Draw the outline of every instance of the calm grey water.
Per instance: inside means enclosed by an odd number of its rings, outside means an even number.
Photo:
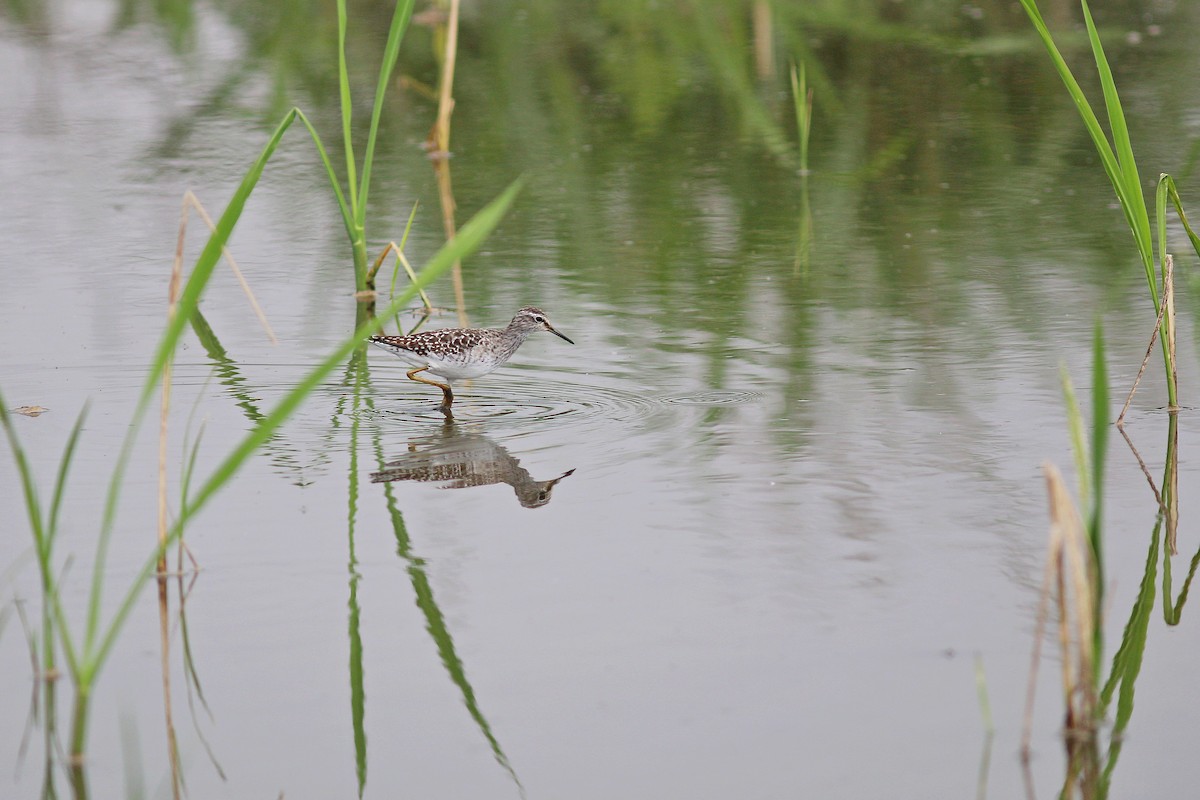
[[[808,192],[813,234],[808,258],[797,258],[805,201],[796,165],[770,147],[795,135],[783,73],[740,95],[663,57],[658,89],[621,82],[638,73],[635,37],[595,43],[591,9],[554,39],[546,29],[553,4],[468,4],[451,160],[461,223],[521,173],[529,182],[510,216],[463,269],[471,322],[502,326],[519,306],[538,303],[576,344],[534,336],[509,366],[460,390],[455,426],[433,411],[437,390],[408,382],[397,359],[371,351],[368,384],[357,391],[335,373],[187,531],[201,570],[186,601],[186,628],[207,711],[181,676],[181,627],[173,626],[173,701],[189,797],[422,797],[1014,797],[1024,791],[1017,753],[1048,528],[1041,464],[1072,464],[1057,371],[1064,362],[1087,399],[1093,320],[1105,322],[1115,414],[1143,356],[1154,319],[1133,247],[1081,126],[1020,19],[965,41],[1018,47],[1004,55],[952,55],[927,43],[854,37],[831,20],[777,21],[779,42],[808,42],[818,91]],[[199,4],[185,23],[105,2],[57,2],[26,18],[14,5],[0,15],[0,384],[7,406],[42,405],[48,414],[13,419],[46,492],[75,415],[90,408],[63,515],[66,606],[80,631],[104,491],[162,324],[182,193],[191,189],[216,214],[288,105],[302,105],[336,148],[331,10],[320,8],[308,47],[266,49],[262,29],[295,30],[255,5]],[[251,425],[354,327],[353,281],[344,230],[309,140],[292,129],[247,208],[231,247],[280,339],[270,345],[224,266],[202,306],[232,361],[218,365],[192,337],[178,355],[171,449],[173,497],[188,440],[204,425],[198,471],[206,475]],[[148,587],[98,685],[87,770],[94,797],[170,797],[154,594]],[[1177,628],[1153,614],[1132,720],[1113,778],[1114,797],[1179,796],[1192,784],[1185,754],[1200,708],[1189,681],[1200,643],[1187,605]],[[1187,9],[1141,19],[1108,18],[1145,173],[1177,172],[1185,195],[1198,100]],[[33,675],[15,603],[35,620],[39,593],[17,476],[6,445],[0,455],[0,498],[8,519],[0,544],[1,796],[36,797],[43,789],[41,738],[19,759]],[[413,202],[420,202],[408,251],[419,264],[443,242],[435,179],[419,145],[435,115],[427,100],[397,87],[391,94],[369,225],[374,250],[401,234]],[[1109,659],[1137,595],[1157,506],[1134,458],[1116,437],[1108,482]],[[156,445],[151,424],[139,438],[105,575],[108,612],[154,544]],[[1034,726],[1033,783],[1047,797],[1063,784],[1057,659],[1043,662]],[[1161,368],[1154,361],[1131,410],[1130,433],[1158,477],[1168,424]],[[1189,449],[1200,427],[1190,406],[1180,414],[1182,513],[1174,592],[1197,545],[1186,515],[1198,474]],[[1186,405],[1198,384],[1191,279],[1180,284],[1181,387]],[[414,28],[401,67],[431,82],[429,31]],[[574,74],[555,58],[571,43],[606,57]],[[989,746],[976,684],[981,664],[996,734]],[[378,44],[360,31],[355,62],[369,76]],[[950,31],[909,19],[920,36],[964,35],[957,5]],[[359,31],[388,17],[373,7],[355,12]],[[191,221],[187,253],[200,252],[202,223]],[[454,305],[448,280],[432,290],[437,305]],[[754,108],[764,109],[776,132],[756,129]],[[371,483],[386,462],[402,481]]]

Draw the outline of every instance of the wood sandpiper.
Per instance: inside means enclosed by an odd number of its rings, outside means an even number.
[[[370,342],[394,354],[413,368],[406,373],[410,380],[438,387],[443,391],[443,401],[438,408],[449,414],[454,398],[450,384],[454,380],[476,378],[487,374],[506,363],[530,334],[537,331],[548,331],[574,345],[572,340],[553,327],[541,309],[531,306],[520,309],[506,328],[447,328],[400,336],[377,335],[370,337]],[[445,384],[422,377],[421,372],[445,379]]]

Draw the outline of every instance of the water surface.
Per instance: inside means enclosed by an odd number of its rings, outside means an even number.
[[[1087,398],[1093,321],[1105,323],[1115,412],[1140,363],[1154,319],[1133,247],[1079,122],[1022,21],[987,3],[981,28],[954,3],[857,33],[847,20],[777,14],[775,72],[759,80],[738,41],[751,9],[728,3],[736,36],[715,46],[695,20],[590,9],[565,22],[556,3],[470,4],[464,20],[452,163],[460,223],[523,173],[529,184],[500,228],[464,266],[467,312],[475,325],[503,325],[520,305],[539,304],[577,345],[534,336],[508,366],[459,390],[454,425],[434,411],[438,391],[406,381],[397,359],[372,351],[335,373],[187,531],[201,570],[186,603],[187,632],[208,711],[175,674],[173,696],[187,783],[192,797],[728,797],[1015,796],[1024,789],[1016,757],[1048,528],[1041,464],[1072,465],[1057,370],[1064,362]],[[91,405],[64,515],[67,607],[80,620],[103,493],[161,327],[183,191],[218,211],[288,105],[304,106],[332,146],[338,134],[330,9],[311,12],[305,32],[252,4],[196,4],[184,18],[102,2],[53,4],[29,18],[8,7],[0,23],[0,238],[8,255],[0,275],[0,385],[9,406],[40,404],[51,412],[14,422],[47,486],[76,413]],[[185,439],[203,426],[202,475],[355,325],[349,249],[322,169],[300,130],[290,131],[247,208],[232,245],[280,340],[270,346],[231,276],[220,272],[202,306],[228,354],[220,360],[189,337],[177,361],[171,485],[177,486]],[[94,796],[135,796],[135,773],[151,796],[169,796],[155,607],[147,591],[99,682],[88,769]],[[1187,173],[1196,106],[1190,8],[1143,20],[1105,11],[1144,171]],[[1169,796],[1190,785],[1180,749],[1200,712],[1182,673],[1200,649],[1186,606],[1177,628],[1152,617],[1133,721],[1113,779],[1119,796]],[[397,87],[391,94],[368,224],[374,250],[400,235],[413,202],[420,202],[408,250],[419,264],[443,243],[435,178],[420,145],[435,115],[426,99]],[[1108,482],[1109,652],[1115,650],[1142,578],[1156,506],[1135,459],[1117,438]],[[11,613],[0,633],[6,796],[33,797],[41,790],[39,739],[16,767],[31,680],[25,638]],[[155,441],[149,428],[140,436],[110,557],[108,609],[153,546]],[[5,453],[0,482],[11,521],[0,545],[3,603],[38,601],[15,469]],[[1033,782],[1048,795],[1063,781],[1057,662],[1044,662],[1034,723]],[[804,48],[818,89],[809,178],[797,173],[785,48]],[[1131,410],[1130,432],[1157,476],[1168,431],[1162,378],[1154,361]],[[364,108],[387,10],[362,7],[351,21]],[[1179,296],[1184,403],[1197,379],[1191,283]],[[434,81],[429,30],[413,28],[401,70]],[[1190,407],[1179,414],[1182,498],[1198,478],[1185,453],[1199,426]],[[1196,544],[1183,524],[1174,565],[1176,593]],[[981,663],[997,735],[989,745],[976,690]],[[650,22],[683,38],[647,49],[636,31]],[[434,287],[435,304],[454,305],[447,281]],[[187,251],[198,253],[202,226],[192,220]],[[811,249],[801,245],[804,214],[811,213]]]

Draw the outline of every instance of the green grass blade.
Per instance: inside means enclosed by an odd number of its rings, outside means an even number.
[[[1172,605],[1171,598],[1170,575],[1170,557],[1164,559],[1164,606],[1164,620],[1167,625],[1172,626],[1178,625],[1181,619],[1182,609],[1186,603],[1193,580],[1200,565],[1200,549],[1191,560],[1188,571],[1179,594]]]
[[[356,221],[360,227],[365,225],[365,214],[377,134],[384,100],[391,83],[391,76],[398,58],[401,42],[413,10],[414,0],[399,0],[395,8],[377,84],[361,179],[359,189]]]
[[[246,203],[283,135],[298,115],[294,108],[287,113],[277,127],[230,200],[192,270],[178,301],[176,313],[167,326],[157,348],[139,400],[137,417],[143,411],[159,382],[163,369],[175,350],[185,327],[198,307],[201,296],[243,211]]]
[[[367,742],[365,728],[365,677],[361,621],[361,609],[358,598],[358,589],[361,578],[355,549],[356,525],[360,483],[359,464],[361,417],[358,413],[362,406],[364,387],[367,381],[366,353],[358,349],[351,357],[349,368],[353,374],[352,411],[349,441],[349,461],[347,495],[348,512],[347,533],[348,542],[349,610],[348,632],[350,660],[349,664],[351,711],[358,794],[359,798],[363,796],[367,774]]]
[[[46,536],[35,480],[26,455],[11,420],[7,405],[2,393],[0,393],[0,424],[4,429],[21,481],[25,504],[36,546],[40,554],[44,551]]]
[[[415,601],[426,620],[426,629],[436,646],[439,656],[448,675],[460,691],[463,703],[475,724],[489,744],[496,762],[507,771],[520,789],[521,783],[491,726],[484,715],[462,659],[457,653],[457,649],[443,613],[438,605],[425,569],[411,562],[408,569],[416,597]]]
[[[351,572],[348,607],[349,611],[348,631],[350,659],[350,687],[352,723],[358,796],[363,797],[367,774],[367,743],[365,729],[365,671],[363,665],[364,658],[360,619],[361,611],[358,599],[358,585],[362,576],[356,571]]]
[[[1113,140],[1113,145],[1121,170],[1122,182],[1132,204],[1131,210],[1137,225],[1134,234],[1144,254],[1151,252],[1150,227],[1146,206],[1126,121],[1109,63],[1104,53],[1103,46],[1086,0],[1080,0],[1090,42],[1096,62]]]
[[[189,503],[189,493],[204,432],[205,428],[202,423],[193,442],[190,447],[182,470],[181,479],[180,514],[186,514]]]
[[[286,395],[280,403],[242,442],[214,472],[193,498],[192,511],[198,510],[214,492],[227,482],[250,454],[254,452],[337,365],[341,363],[370,335],[378,331],[388,319],[421,290],[457,262],[476,249],[500,220],[520,189],[519,180],[484,209],[439,250],[418,276],[418,281],[397,297],[373,319],[363,325],[337,348],[294,389]]]
[[[346,59],[346,39],[347,23],[346,4],[345,0],[338,0],[337,5],[338,39],[338,73],[343,135],[343,147],[346,160],[348,183],[348,192],[351,204],[351,218],[357,220],[359,216],[357,205],[357,185],[356,168],[352,140],[352,98]],[[356,239],[352,233],[351,240]]]
[[[332,163],[322,140],[314,127],[304,113],[297,108],[293,110],[307,129],[316,148],[321,161],[325,168],[332,188],[335,194],[339,209],[349,238],[353,241],[355,237],[355,226],[353,213],[347,203]]]
[[[164,544],[154,549],[123,598],[90,662],[94,670],[103,663],[115,643],[118,632],[131,612],[138,596],[152,575],[162,548],[174,543],[182,534],[188,522],[233,476],[244,463],[283,423],[305,398],[370,335],[374,333],[422,288],[476,249],[497,225],[514,200],[522,185],[519,179],[461,228],[456,237],[444,245],[433,257],[419,275],[419,281],[394,300],[377,316],[361,326],[288,393],[271,412],[262,419],[212,473],[194,495],[188,507],[181,510]]]
[[[61,460],[52,496],[46,531],[47,535],[47,558],[58,530],[58,517],[64,493],[70,467],[73,462],[75,451],[88,411],[87,404],[81,411],[69,435]]]
[[[1169,190],[1173,184],[1168,175],[1166,181],[1161,174],[1155,192],[1155,200],[1158,242],[1159,273],[1162,277],[1164,295],[1167,288],[1167,270],[1166,261],[1167,257],[1166,206]],[[1160,341],[1165,366],[1169,405],[1173,408],[1177,406],[1177,387],[1176,374],[1171,363],[1171,329],[1172,321],[1165,312],[1159,325]],[[1158,292],[1154,291],[1156,283],[1152,282],[1151,287],[1156,313],[1161,304]]]
[[[1068,91],[1092,139],[1104,169],[1117,195],[1128,224],[1137,244],[1149,282],[1154,284],[1154,275],[1152,245],[1149,239],[1148,219],[1144,225],[1139,220],[1146,215],[1144,199],[1139,187],[1137,194],[1141,207],[1140,213],[1134,198],[1127,189],[1122,166],[1082,89],[1074,77],[1056,45],[1034,0],[1019,0],[1032,22]]]
[[[419,201],[414,203],[398,246],[399,250],[403,252],[419,205]],[[400,257],[397,255],[395,267],[394,266],[389,292],[390,295],[395,295],[396,284],[401,265]]]
[[[1092,393],[1093,418],[1091,448],[1092,490],[1092,508],[1093,526],[1098,529],[1100,524],[1103,495],[1103,477],[1106,464],[1106,455],[1109,436],[1110,419],[1109,398],[1105,348],[1102,325],[1097,321],[1093,338]],[[1099,530],[1095,530],[1092,535],[1097,535]]]
[[[127,434],[114,465],[102,518],[88,606],[88,621],[84,647],[85,653],[91,653],[99,625],[100,601],[107,548],[115,518],[122,482],[135,439],[149,402],[165,366],[175,351],[184,327],[198,306],[200,298],[244,209],[245,204],[284,134],[296,117],[296,109],[286,114],[249,170],[223,212],[191,272],[177,303],[175,315],[169,321],[154,356]]]
[[[1021,4],[1032,22],[1068,91],[1080,114],[1089,133],[1092,137],[1106,170],[1115,185],[1120,172],[1120,168],[1115,155],[1083,91],[1057,47],[1041,14],[1035,0],[1020,0]]]
[[[1155,603],[1157,568],[1163,519],[1160,513],[1153,530],[1152,538],[1146,559],[1144,572],[1137,597],[1123,632],[1121,643],[1113,657],[1109,677],[1100,694],[1099,713],[1106,714],[1114,695],[1118,697],[1118,709],[1113,729],[1115,734],[1122,733],[1132,715],[1135,684],[1141,668],[1147,639],[1149,623]]]
[[[415,219],[415,215],[419,206],[419,199],[413,202],[413,207],[407,220],[406,225],[398,245],[399,248],[402,252],[406,246],[407,240],[410,234],[411,228]]]
[[[1160,184],[1166,184],[1167,190],[1184,229],[1196,253],[1200,257],[1200,238],[1193,230],[1187,218],[1174,180],[1169,174],[1162,173],[1159,179]]]
[[[1165,277],[1165,257],[1167,253],[1166,208],[1169,187],[1160,174],[1155,193],[1155,207],[1156,211],[1159,273]],[[1151,289],[1157,312],[1160,301],[1156,282],[1152,282]],[[1164,316],[1164,325],[1166,321]]]
[[[3,427],[13,453],[25,498],[26,508],[35,542],[40,575],[45,596],[44,600],[51,608],[59,629],[61,641],[71,674],[78,675],[80,664],[58,595],[58,582],[53,573],[50,548],[53,542],[53,535],[47,529],[43,520],[34,476],[26,455],[10,417],[4,397],[0,392],[0,427]],[[81,420],[69,439],[68,450],[73,454],[74,442],[81,427]],[[48,641],[42,644],[47,648],[52,647],[52,643]]]
[[[1102,324],[1097,320],[1094,333],[1092,379],[1092,439],[1091,443],[1092,495],[1088,524],[1088,531],[1096,569],[1094,644],[1094,654],[1102,653],[1103,633],[1102,619],[1104,604],[1105,574],[1103,544],[1103,524],[1104,475],[1110,428],[1110,417],[1108,380]],[[1100,659],[1096,658],[1094,662],[1097,671],[1095,677],[1099,680]]]
[[[1179,415],[1171,412],[1168,416],[1168,427],[1166,453],[1163,471],[1160,517],[1168,530],[1167,537],[1171,537],[1171,528],[1177,528],[1178,523],[1179,497],[1177,492],[1179,467],[1178,432]],[[1200,560],[1200,549],[1192,558],[1178,598],[1173,605],[1172,572],[1172,555],[1168,549],[1162,560],[1163,566],[1162,592],[1164,621],[1170,626],[1177,626]]]
[[[190,322],[194,334],[210,359],[217,361],[227,361],[229,357],[226,350],[201,311],[197,309],[192,315]]]

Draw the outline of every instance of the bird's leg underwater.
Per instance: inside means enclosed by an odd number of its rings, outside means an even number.
[[[411,380],[440,388],[443,393],[443,402],[438,408],[445,412],[449,412],[454,399],[452,391],[449,385],[418,376],[418,373],[428,370],[428,366],[414,369],[406,373],[407,377]]]

